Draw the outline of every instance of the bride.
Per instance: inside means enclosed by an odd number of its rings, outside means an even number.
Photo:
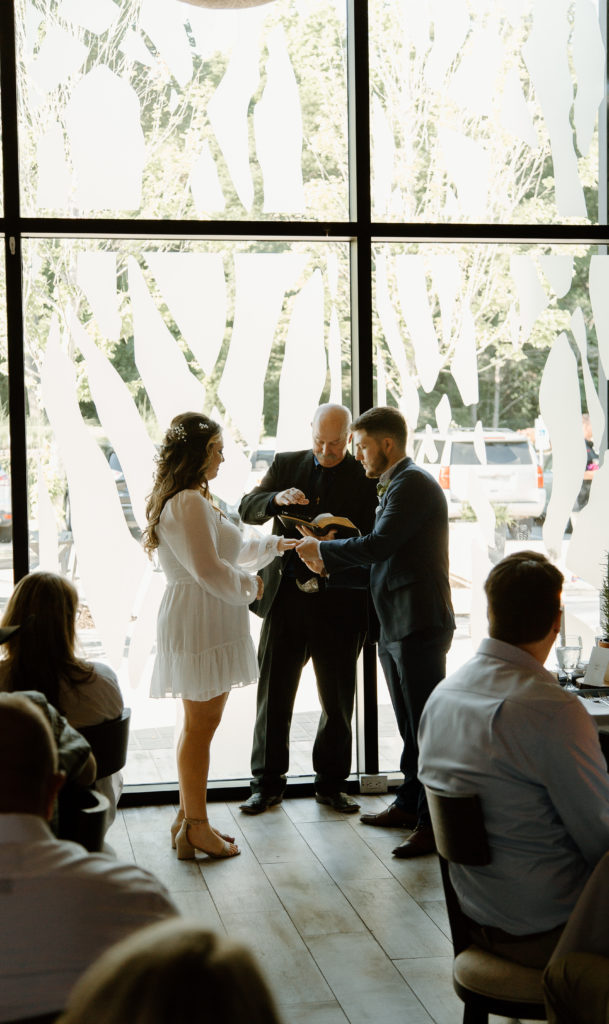
[[[257,681],[258,665],[249,630],[248,605],[262,595],[263,582],[255,572],[298,541],[269,535],[244,543],[240,531],[213,502],[208,483],[216,477],[224,457],[221,426],[200,413],[188,412],[174,417],[166,434],[158,456],[153,488],[146,505],[148,525],[144,533],[144,547],[150,557],[156,551],[167,582],[157,621],[157,652],[151,683],[151,697],[181,697],[184,709],[184,723],[177,747],[177,763],[180,793],[180,810],[172,828],[172,841],[179,859],[193,859],[196,849],[214,857],[230,857],[240,853],[232,837],[217,832],[208,822],[207,787],[211,741],[221,719],[230,688]]]

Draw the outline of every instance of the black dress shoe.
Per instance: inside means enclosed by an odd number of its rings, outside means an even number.
[[[432,828],[431,825],[420,825],[413,831],[411,835],[392,851],[394,856],[398,858],[411,858],[435,852],[436,846]]]
[[[279,804],[283,799],[282,795],[265,795],[261,793],[254,793],[244,803],[240,805],[240,810],[247,814],[252,815],[260,814],[270,807]]]
[[[417,815],[404,811],[394,803],[383,811],[376,814],[365,814],[360,817],[360,821],[366,825],[373,825],[378,827],[399,828],[406,828],[415,829],[417,821]]]
[[[318,803],[331,806],[335,810],[344,813],[349,814],[357,812],[360,808],[359,804],[345,793],[341,792],[330,794],[324,794],[316,792],[314,797]]]

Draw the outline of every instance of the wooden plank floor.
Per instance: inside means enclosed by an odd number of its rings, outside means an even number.
[[[193,862],[178,862],[169,842],[169,827],[176,810],[170,806],[120,810],[107,838],[119,858],[131,860],[152,871],[165,884],[183,914],[246,944],[256,954],[287,1024],[460,1024],[463,1006],[452,990],[451,975],[452,952],[436,855],[406,861],[393,858],[390,852],[406,833],[362,826],[358,815],[344,816],[308,798],[287,800],[256,818],[240,813],[237,802],[210,804],[210,817],[215,827],[235,835],[242,852],[238,858],[215,862],[202,855]],[[391,802],[391,796],[361,796],[362,811],[376,812]]]

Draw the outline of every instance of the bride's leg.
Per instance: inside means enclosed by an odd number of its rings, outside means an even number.
[[[183,699],[184,713],[184,723],[177,750],[179,784],[185,815],[189,818],[198,819],[205,823],[189,826],[188,839],[195,846],[211,854],[221,855],[224,850],[224,841],[207,821],[207,783],[209,767],[211,741],[220,722],[228,694],[224,693],[208,701],[195,701]]]
[[[179,811],[174,824],[179,826],[184,816],[184,799],[180,788],[180,804]],[[235,841],[234,836],[220,832],[212,826],[212,830],[222,839],[231,844]],[[179,737],[176,750],[179,765],[181,743],[184,733],[182,729]],[[205,771],[204,788],[206,790],[209,762],[209,746],[207,752],[207,766]],[[220,714],[220,719],[223,712],[223,704]],[[224,703],[225,703],[228,696],[226,693]]]
[[[179,804],[178,811],[174,820],[170,827],[172,848],[176,848],[176,837],[180,829],[184,815],[183,797],[179,789]],[[183,720],[183,713],[180,725],[180,732],[177,739],[175,751],[176,753],[176,760],[179,764],[180,749],[182,741],[183,729],[182,730]]]

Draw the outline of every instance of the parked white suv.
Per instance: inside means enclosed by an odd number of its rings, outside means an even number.
[[[517,521],[517,532],[522,537],[528,535],[533,520],[542,514],[545,504],[545,491],[543,487],[543,472],[537,461],[535,449],[526,436],[510,431],[482,431],[456,430],[443,434],[433,431],[414,435],[414,461],[433,474],[446,494],[450,518],[460,518],[464,503],[471,503],[472,490],[478,482],[491,504],[504,506],[508,517]]]

